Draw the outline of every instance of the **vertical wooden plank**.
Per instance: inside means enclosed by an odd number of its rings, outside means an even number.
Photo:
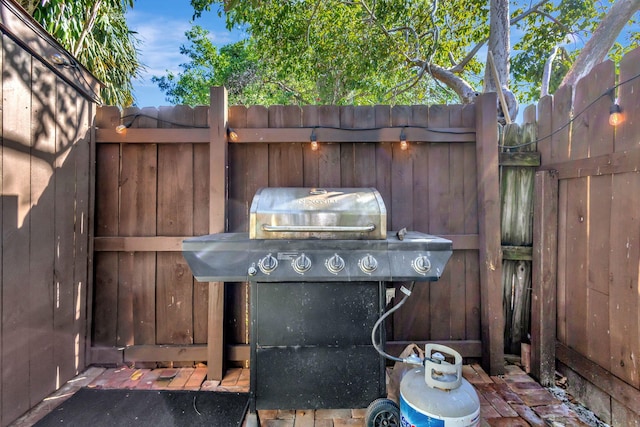
[[[556,292],[557,296],[557,322],[556,331],[558,340],[566,345],[567,341],[567,287],[566,278],[567,263],[564,261],[567,256],[567,201],[568,197],[567,184],[567,179],[559,180],[558,191],[558,264]]]
[[[619,66],[620,70],[619,82],[627,82],[617,89],[619,101],[625,119],[622,124],[618,125],[615,130],[615,146],[614,148],[616,152],[640,148],[640,141],[637,137],[640,133],[640,120],[637,119],[640,113],[640,100],[638,96],[640,89],[640,79],[635,78],[640,72],[640,49],[636,48],[624,56],[620,62]]]
[[[193,148],[194,152],[193,175],[194,184],[193,209],[193,233],[195,236],[209,234],[209,178],[210,174],[209,165],[209,148],[208,144],[194,144]],[[208,284],[193,279],[194,343],[199,344],[205,344],[207,340],[208,314]],[[209,106],[199,106],[194,108],[194,125],[200,127],[208,127]]]
[[[600,96],[615,85],[615,66],[612,61],[607,60],[595,66],[588,76],[583,79],[587,81],[589,106],[588,110],[583,113],[587,118],[589,133],[585,141],[588,145],[588,157],[595,157],[613,152],[613,145],[614,127],[608,123],[611,98],[606,96]],[[575,113],[582,110],[577,105],[577,93],[574,108]],[[574,144],[578,143],[574,140]]]
[[[590,177],[589,181],[588,196],[589,213],[588,218],[588,241],[587,248],[588,266],[586,275],[587,285],[587,350],[586,357],[606,368],[610,362],[610,348],[601,344],[609,341],[609,266],[611,215],[611,197],[602,196],[612,194],[612,175],[607,175]],[[609,149],[613,151],[612,143],[613,139],[611,134]],[[595,135],[594,142],[600,139]]]
[[[479,259],[480,263],[483,357],[483,368],[492,375],[498,375],[504,371],[503,360],[503,329],[504,321],[502,308],[501,287],[501,257],[498,166],[497,135],[496,99],[495,94],[483,94],[476,100],[476,112],[478,192],[479,230]]]
[[[548,171],[536,172],[534,195],[534,229],[533,234],[534,240],[533,249],[531,327],[531,373],[539,382],[545,386],[553,385],[555,380],[556,307],[557,242],[558,224],[558,179],[555,173]]]
[[[58,116],[56,132],[57,141],[55,222],[56,256],[55,261],[56,281],[54,289],[56,302],[54,314],[54,356],[58,371],[58,387],[77,374],[77,367],[73,365],[78,351],[76,347],[75,314],[74,264],[68,260],[73,260],[77,242],[75,227],[76,180],[78,153],[75,146],[76,126],[78,118],[77,105],[78,94],[62,80],[57,81]]]
[[[28,296],[30,302],[29,329],[33,332],[30,336],[29,369],[30,402],[33,404],[40,401],[55,389],[56,383],[55,366],[53,358],[53,320],[54,300],[53,296],[54,278],[54,254],[55,248],[53,212],[55,204],[54,179],[55,133],[56,107],[55,91],[49,89],[55,86],[55,76],[42,64],[34,63],[33,72],[33,88],[32,101],[31,138],[33,142],[33,152],[31,170],[31,193],[32,207],[30,217],[30,257],[29,280],[31,291]]]
[[[587,227],[588,213],[588,207],[586,198],[589,178],[567,179],[567,188],[566,248],[568,256],[565,261],[566,265],[565,277],[567,300],[566,310],[567,322],[567,339],[566,344],[582,354],[587,354],[587,301],[588,231]]]
[[[376,181],[376,164],[375,145],[371,143],[359,143],[354,145],[354,178],[353,183],[355,187],[375,187]],[[376,126],[376,118],[374,108],[369,106],[358,106],[354,108],[353,122],[348,127],[359,128],[372,128]]]
[[[390,211],[391,203],[391,175],[392,153],[392,142],[379,141],[376,145],[375,151],[376,161],[376,177],[375,186],[381,195],[387,208],[387,217],[388,225],[392,224],[393,218]],[[391,126],[391,106],[377,105],[375,107],[376,127],[387,127]]]
[[[302,167],[303,163],[302,148],[302,142],[298,143],[290,143],[270,144],[269,151],[269,186],[274,187],[301,187],[303,183],[303,174]],[[269,128],[294,127],[300,127],[302,118],[300,107],[292,105],[290,106],[273,106],[269,107]]]
[[[269,148],[268,144],[251,144],[247,151],[247,156],[246,167],[248,171],[247,186],[244,197],[246,207],[247,225],[250,205],[253,197],[259,188],[269,186]],[[247,127],[254,128],[269,127],[269,112],[267,108],[263,106],[250,106],[247,112]]]
[[[613,175],[611,212],[615,219],[612,218],[610,239],[611,249],[609,261],[610,265],[609,302],[611,365],[611,372],[638,388],[640,379],[637,356],[640,351],[640,311],[638,267],[640,255],[637,242],[640,231],[640,220],[638,216],[640,201],[640,179],[637,172]],[[627,82],[618,88],[619,102],[624,113],[625,121],[615,129],[615,151],[634,150],[640,147],[638,136],[640,132],[640,101],[637,96],[640,89],[640,80],[635,78],[640,72],[640,49],[627,53],[620,63],[619,82]]]
[[[480,286],[478,256],[478,251],[468,250],[465,253],[465,273],[466,287],[465,296],[466,340],[481,340],[480,300]],[[464,215],[465,221],[464,230],[465,234],[478,234],[478,196],[476,148],[474,143],[464,143]],[[475,104],[470,104],[463,107],[462,116],[462,126],[475,128]]]
[[[453,171],[451,171],[450,144],[446,143],[429,143],[428,160],[429,188],[428,199],[429,233],[437,235],[448,234],[450,228],[451,202],[450,180]],[[450,285],[452,268],[460,268],[455,261],[459,255],[455,255],[449,262],[440,280],[430,285],[430,308],[431,314],[430,335],[431,339],[449,339],[451,330],[449,307],[450,303]],[[441,105],[432,105],[429,110],[429,127],[449,127],[449,111],[447,106]]]
[[[429,175],[429,143],[415,143],[408,140],[414,161],[413,190],[413,224],[415,230],[427,233],[429,229],[429,194],[430,190]],[[411,125],[425,127],[429,125],[429,110],[427,106],[412,106],[411,111]]]
[[[79,95],[76,99],[77,111],[77,135],[74,143],[77,154],[77,159],[75,183],[76,187],[75,214],[75,223],[76,245],[74,249],[75,260],[74,265],[74,298],[73,302],[74,310],[76,366],[75,367],[76,373],[82,372],[88,364],[86,359],[87,349],[87,334],[90,321],[87,315],[89,260],[90,256],[89,247],[89,228],[90,176],[91,148],[92,138],[90,125],[93,121],[93,104]]]
[[[165,236],[178,236],[193,235],[193,144],[184,143],[182,144],[164,144],[158,147],[158,185],[157,234]],[[192,276],[188,274],[188,266],[180,252],[163,252],[157,254],[157,278],[156,321],[157,325],[156,336],[157,344],[193,344],[193,326],[192,322],[193,310],[193,299]],[[193,124],[193,110],[187,106],[159,108],[159,117],[166,122],[178,123],[189,126]]]
[[[144,228],[144,218],[138,214],[138,195],[149,197],[152,192],[138,187],[138,164],[141,160],[138,155],[143,146],[138,144],[122,144],[121,152],[120,209],[118,218],[119,226],[119,236],[134,236],[137,232],[136,228],[138,223]],[[126,347],[134,344],[134,310],[133,306],[134,290],[133,276],[136,270],[134,252],[118,252],[118,306],[117,333],[116,346],[121,347]],[[122,110],[122,117],[135,116],[141,111],[136,107]],[[131,126],[139,126],[136,119]],[[155,219],[151,221],[155,225]],[[155,194],[151,197],[155,199]]]
[[[228,173],[229,177],[228,222],[229,220],[228,228],[230,232],[244,232],[248,231],[248,215],[249,207],[246,192],[250,166],[261,159],[249,158],[246,153],[251,150],[253,144],[230,144],[229,149],[229,168]],[[233,106],[229,108],[229,126],[234,129],[244,128],[247,127],[247,108],[243,106]]]
[[[115,347],[117,331],[117,294],[118,272],[118,255],[114,252],[96,252],[95,257],[95,263],[94,304],[93,345]],[[96,148],[96,182],[100,183],[96,196],[96,209],[95,232],[96,236],[118,236],[120,161],[120,144],[108,144],[99,144]],[[108,128],[119,122],[120,113],[117,107],[99,107],[96,113],[96,125],[101,128]]]
[[[209,113],[210,139],[209,146],[210,187],[209,208],[209,233],[217,233],[226,231],[227,172],[226,172],[228,149],[227,132],[226,132],[228,117],[227,90],[222,87],[212,87],[210,93],[211,103]],[[207,354],[207,379],[222,380],[224,372],[224,283],[220,282],[211,282],[209,288],[209,304]]]
[[[409,230],[414,229],[413,222],[413,195],[412,186],[414,173],[413,172],[413,161],[410,149],[404,150],[400,149],[400,133],[401,129],[398,128],[398,141],[393,141],[392,148],[391,179],[391,196],[390,209],[392,213],[392,221],[390,225],[390,230],[399,230],[405,227]],[[394,106],[391,111],[392,127],[401,127],[409,124],[411,113],[411,107],[407,106]]]
[[[342,144],[336,143],[325,143],[318,141],[320,145],[319,149],[320,155],[318,167],[319,180],[319,186],[331,188],[334,187],[340,187],[342,178],[341,173],[341,156]],[[326,126],[336,127],[340,126],[340,107],[336,106],[318,106],[318,123],[319,127]]]
[[[248,180],[248,171],[254,164],[262,159],[251,159],[246,155],[252,144],[230,144],[228,148],[229,165],[228,170],[229,193],[228,200],[228,227],[230,232],[244,232],[248,231],[249,200],[252,196],[247,194]],[[247,299],[245,283],[226,283],[225,308],[225,337],[228,344],[247,343],[248,330],[246,325],[247,313],[246,303]],[[235,129],[247,127],[247,109],[243,106],[234,106],[229,108],[228,118],[230,127]]]
[[[537,137],[539,141],[537,144],[537,150],[540,152],[542,165],[550,164],[552,161],[552,140],[551,136],[552,128],[553,100],[553,96],[545,96],[539,100],[537,106],[538,110],[537,131]]]
[[[465,234],[465,176],[467,172],[465,168],[465,146],[461,144],[450,144],[449,186],[451,203],[449,207],[449,234]],[[449,271],[449,300],[448,305],[450,329],[448,339],[461,340],[465,338],[466,329],[464,312],[465,292],[466,288],[465,255],[464,251],[455,251],[447,267]],[[462,127],[463,123],[462,111],[463,105],[449,106],[449,128]]]
[[[31,57],[7,37],[3,35],[3,62],[7,68],[3,69],[3,99],[10,102],[3,102],[3,162],[2,177],[4,198],[2,216],[3,229],[2,242],[3,249],[2,266],[2,320],[1,324],[2,354],[1,379],[3,390],[0,409],[3,424],[7,424],[29,409],[29,381],[24,381],[24,374],[29,368],[29,340],[28,319],[29,299],[24,297],[30,293],[30,285],[27,281],[30,262],[29,254],[30,230],[29,212],[31,205],[30,175],[31,171],[30,155],[31,151],[31,107],[30,103],[31,73]]]
[[[303,187],[320,187],[319,167],[320,151],[323,147],[319,145],[315,151],[311,147],[311,141],[302,144],[303,156]],[[311,140],[311,132],[317,133],[316,129],[318,125],[319,112],[319,107],[314,105],[307,105],[302,107],[302,126],[305,127],[310,128],[309,135]]]
[[[355,187],[355,165],[356,161],[355,150],[355,143],[340,143],[340,162],[341,178],[340,187]],[[352,126],[354,119],[354,106],[340,106],[340,128],[347,129]]]
[[[571,141],[570,136],[571,124],[567,125],[570,121],[572,113],[573,87],[567,85],[559,88],[554,95],[553,99],[554,103],[552,109],[551,125],[552,135],[550,140],[551,144],[551,163],[561,162],[569,159],[571,150]]]
[[[640,256],[640,249],[637,241],[640,234],[640,174],[635,171],[613,175],[612,212],[626,213],[611,221],[611,235],[610,240],[611,248],[609,261],[610,267],[610,301],[609,305],[611,360],[610,372],[637,388],[640,386],[640,368],[637,362],[637,352],[640,347],[639,310],[640,298],[638,294],[639,285],[638,268]]]

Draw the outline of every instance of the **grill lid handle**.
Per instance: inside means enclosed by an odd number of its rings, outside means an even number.
[[[273,232],[370,232],[375,230],[376,228],[375,224],[370,224],[363,226],[322,226],[302,225],[298,226],[292,225],[281,226],[266,224],[262,224],[262,231]]]

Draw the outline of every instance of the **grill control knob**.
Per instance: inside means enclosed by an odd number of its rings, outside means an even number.
[[[311,268],[312,264],[310,259],[303,253],[301,255],[296,258],[292,261],[292,266],[295,271],[300,274],[303,274]]]
[[[345,263],[344,259],[337,254],[334,254],[333,256],[329,258],[325,261],[325,265],[328,271],[334,274],[336,274],[344,269],[345,265]]]
[[[358,264],[360,268],[364,273],[369,274],[370,274],[376,270],[378,266],[378,262],[377,261],[372,255],[368,254],[362,258],[359,262]]]
[[[431,264],[429,258],[426,256],[419,256],[413,260],[411,264],[414,270],[418,273],[423,275],[429,272],[431,268]]]
[[[250,267],[248,269],[248,275],[251,276],[255,276],[257,274],[257,270],[255,264],[256,263],[252,263]]]
[[[271,253],[270,253],[264,257],[258,262],[258,266],[263,273],[265,274],[269,274],[274,271],[277,267],[278,266],[278,262],[276,258],[271,255]]]

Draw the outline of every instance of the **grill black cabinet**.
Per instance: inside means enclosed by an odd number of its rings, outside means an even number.
[[[384,282],[363,281],[357,282],[251,282],[251,379],[251,389],[257,409],[279,409],[364,408],[372,401],[385,394],[385,382],[384,361],[373,347],[371,341],[371,330],[384,309]]]

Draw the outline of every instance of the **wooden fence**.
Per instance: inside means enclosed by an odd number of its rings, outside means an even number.
[[[469,357],[482,357],[488,370],[501,372],[503,354],[499,224],[498,161],[495,95],[482,96],[475,106],[324,107],[320,106],[226,107],[226,91],[213,87],[211,109],[182,107],[132,110],[121,113],[115,108],[100,108],[97,117],[97,181],[95,257],[95,288],[92,361],[97,362],[184,362],[208,360],[210,377],[222,376],[223,349],[229,361],[248,360],[247,285],[242,283],[206,284],[195,282],[179,250],[184,237],[224,231],[247,231],[249,204],[258,187],[270,186],[377,187],[388,209],[388,223],[391,229],[409,228],[452,238],[455,252],[440,282],[420,285],[405,307],[395,316],[389,329],[388,346],[396,352],[408,341],[438,340],[452,345]],[[410,148],[401,151],[398,139],[403,128]],[[316,152],[309,148],[312,129],[320,146]],[[227,139],[227,125],[239,136],[237,143]],[[119,135],[113,130],[121,122],[128,126],[127,132]]]
[[[2,74],[0,78],[0,203],[2,243],[0,250],[0,426],[6,426],[87,367],[85,343],[87,335],[89,287],[92,219],[92,122],[95,111],[93,100],[99,83],[80,66],[73,69],[56,67],[48,57],[53,53],[70,56],[12,2],[1,0],[0,7],[2,36],[0,51]]]
[[[636,425],[640,415],[640,294],[639,276],[640,254],[640,125],[640,49],[627,54],[619,65],[618,77],[613,63],[608,61],[599,65],[574,87],[564,87],[538,103],[538,149],[542,156],[542,166],[536,177],[536,242],[534,252],[534,287],[532,333],[533,373],[545,383],[553,383],[554,359],[558,360],[558,369],[570,378],[575,396],[595,410],[604,421],[617,425]],[[626,120],[615,128],[608,123],[610,108],[616,96]]]

